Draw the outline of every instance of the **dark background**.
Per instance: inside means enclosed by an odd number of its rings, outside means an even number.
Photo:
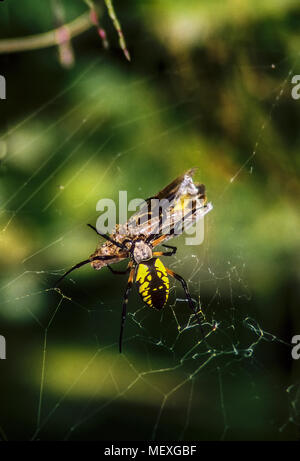
[[[291,98],[292,76],[300,73],[299,2],[290,0],[253,2],[248,1],[114,1],[114,5],[132,60],[128,62],[118,44],[118,37],[104,3],[98,2],[100,24],[106,31],[111,48],[104,50],[95,26],[73,39],[74,65],[69,69],[58,59],[58,46],[0,55],[0,72],[7,80],[7,99],[0,101],[0,332],[7,341],[7,359],[1,361],[1,438],[6,439],[155,440],[299,440],[300,362],[291,360],[291,337],[300,333],[299,298],[299,185],[298,181],[300,102]],[[92,254],[99,240],[85,224],[97,222],[96,202],[103,197],[118,201],[118,190],[128,190],[128,199],[150,197],[184,171],[197,165],[196,179],[206,185],[208,198],[215,207],[205,220],[205,240],[201,246],[185,246],[184,236],[177,239],[178,253],[168,265],[187,279],[193,298],[200,302],[206,318],[204,327],[209,345],[199,343],[198,328],[186,328],[190,315],[180,287],[174,285],[169,304],[161,315],[143,306],[134,291],[131,297],[125,333],[124,354],[120,355],[117,346],[122,298],[126,280],[104,269],[98,273],[87,266],[69,276],[58,292],[52,288],[62,271]],[[54,28],[57,2],[5,0],[0,6],[1,40],[39,34]],[[67,23],[89,10],[85,2],[61,1]]]

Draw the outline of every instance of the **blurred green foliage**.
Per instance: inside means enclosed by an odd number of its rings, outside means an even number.
[[[57,47],[0,56],[0,71],[7,79],[7,100],[0,102],[1,118],[0,158],[0,263],[1,277],[0,332],[8,341],[8,360],[1,362],[3,380],[1,426],[7,438],[30,439],[38,424],[37,438],[116,439],[150,439],[164,397],[167,401],[155,434],[157,439],[219,439],[225,430],[225,439],[297,439],[298,412],[293,413],[292,423],[285,425],[292,407],[300,408],[296,390],[300,365],[290,359],[290,338],[300,332],[299,299],[299,185],[298,181],[300,102],[291,98],[291,76],[300,73],[299,2],[295,0],[261,1],[215,0],[180,2],[156,0],[113,1],[133,61],[127,63],[118,45],[118,37],[103,4],[99,21],[106,30],[111,49],[104,51],[94,28],[72,40],[75,56],[74,68],[67,70],[59,65]],[[195,347],[198,333],[191,329],[172,346],[178,332],[171,308],[163,315],[143,310],[136,294],[131,297],[126,332],[125,356],[120,356],[115,342],[118,336],[121,299],[126,281],[105,270],[94,272],[88,266],[73,274],[58,293],[52,288],[59,273],[92,253],[99,239],[84,224],[97,221],[96,202],[103,197],[118,200],[119,189],[128,191],[128,199],[150,197],[187,168],[198,166],[197,179],[206,185],[208,198],[215,207],[206,219],[205,242],[199,247],[185,247],[183,237],[178,238],[178,255],[172,266],[189,281],[193,296],[199,299],[208,321],[217,321],[221,327],[209,337],[211,347],[219,351],[206,366],[205,361],[213,355],[204,346],[197,357],[181,361],[186,351]],[[18,37],[41,33],[54,27],[51,2],[23,1],[21,6],[16,0],[0,4],[1,38]],[[68,22],[88,9],[83,1],[62,0]],[[172,303],[178,317],[188,315],[185,304],[177,301]]]

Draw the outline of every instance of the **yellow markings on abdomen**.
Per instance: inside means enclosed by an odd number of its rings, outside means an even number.
[[[169,294],[169,280],[164,264],[157,258],[152,258],[151,260],[140,263],[137,270],[136,281],[139,287],[139,294],[141,295],[142,299],[148,306],[160,309],[166,304]]]

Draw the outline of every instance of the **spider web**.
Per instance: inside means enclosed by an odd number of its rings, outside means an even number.
[[[209,159],[195,149],[189,154],[179,142],[184,132],[192,133],[203,114],[189,111],[194,94],[200,90],[196,83],[190,95],[171,103],[158,94],[149,96],[149,84],[159,86],[159,75],[138,78],[127,75],[126,80],[113,76],[109,65],[103,67],[103,59],[98,59],[89,64],[79,58],[76,68],[81,70],[64,89],[28,116],[13,124],[2,136],[1,236],[4,242],[3,255],[9,260],[1,282],[1,314],[7,328],[8,357],[5,389],[15,400],[14,409],[3,403],[11,419],[1,421],[2,438],[48,439],[103,439],[184,440],[227,439],[248,436],[237,430],[240,423],[235,406],[245,402],[239,412],[250,411],[262,420],[250,432],[251,438],[293,438],[299,423],[299,384],[274,379],[268,359],[276,354],[290,355],[289,342],[268,329],[268,319],[252,309],[253,291],[247,275],[248,258],[240,247],[228,254],[225,263],[216,258],[215,228],[222,224],[217,216],[232,205],[230,201],[239,190],[239,185],[255,174],[255,160],[265,149],[264,134],[288,87],[295,65],[291,67],[275,90],[272,104],[258,125],[252,151],[232,167],[231,174],[219,189],[206,189],[215,209],[205,218],[205,239],[200,247],[186,247],[182,236],[170,242],[178,247],[177,255],[164,261],[169,267],[185,277],[194,301],[201,307],[205,340],[189,310],[181,287],[173,282],[168,306],[160,314],[144,306],[133,289],[130,299],[125,329],[124,353],[120,356],[117,344],[122,299],[127,277],[114,276],[104,269],[97,273],[86,267],[71,274],[60,288],[53,288],[58,277],[72,265],[88,256],[99,241],[86,226],[87,222],[95,223],[97,201],[104,196],[118,200],[118,190],[136,190],[136,196],[147,197],[156,192],[141,165],[143,157],[153,152],[153,173],[162,169],[168,172],[166,181],[159,180],[161,188],[180,173],[177,163],[190,167],[200,164],[201,180],[206,184],[206,166]],[[283,406],[270,410],[275,396],[284,401]],[[176,72],[168,69],[163,78],[176,79]],[[146,100],[129,111],[130,100]],[[273,64],[279,72],[287,64],[281,60]],[[172,149],[176,143],[181,157],[177,162]],[[20,416],[24,412],[22,427],[13,425]],[[259,402],[269,400],[266,411]],[[52,112],[54,121],[44,123]],[[272,388],[271,399],[268,395],[268,384]],[[51,229],[45,229],[44,223],[50,223]],[[5,254],[5,246],[14,250]],[[29,151],[33,159],[26,162]],[[81,97],[74,103],[75,93]],[[174,113],[183,115],[174,119]]]

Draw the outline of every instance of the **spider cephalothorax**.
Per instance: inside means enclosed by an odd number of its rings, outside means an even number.
[[[211,204],[207,204],[204,184],[194,184],[192,177],[195,169],[191,169],[176,179],[155,196],[147,200],[145,206],[131,217],[126,224],[117,225],[110,235],[102,234],[94,226],[87,224],[106,240],[88,259],[77,264],[68,271],[59,279],[58,283],[67,275],[74,270],[88,263],[97,271],[106,266],[115,274],[123,274],[129,272],[129,277],[123,300],[119,346],[121,353],[124,324],[126,317],[128,298],[132,286],[135,281],[140,295],[145,305],[161,310],[167,302],[169,294],[169,275],[179,280],[184,290],[189,306],[194,314],[202,331],[201,322],[196,308],[189,292],[185,280],[164,265],[159,256],[170,256],[175,255],[177,248],[163,243],[183,232],[183,221],[186,228],[194,224],[212,208]],[[149,211],[148,206],[152,199],[168,199],[169,206],[162,213],[159,208]],[[130,259],[126,271],[117,271],[109,265],[125,259]],[[169,249],[169,251],[153,251],[154,248],[160,244]]]
[[[133,258],[136,264],[138,264],[144,261],[151,259],[153,254],[151,246],[142,240],[137,240],[133,245],[132,252]]]

